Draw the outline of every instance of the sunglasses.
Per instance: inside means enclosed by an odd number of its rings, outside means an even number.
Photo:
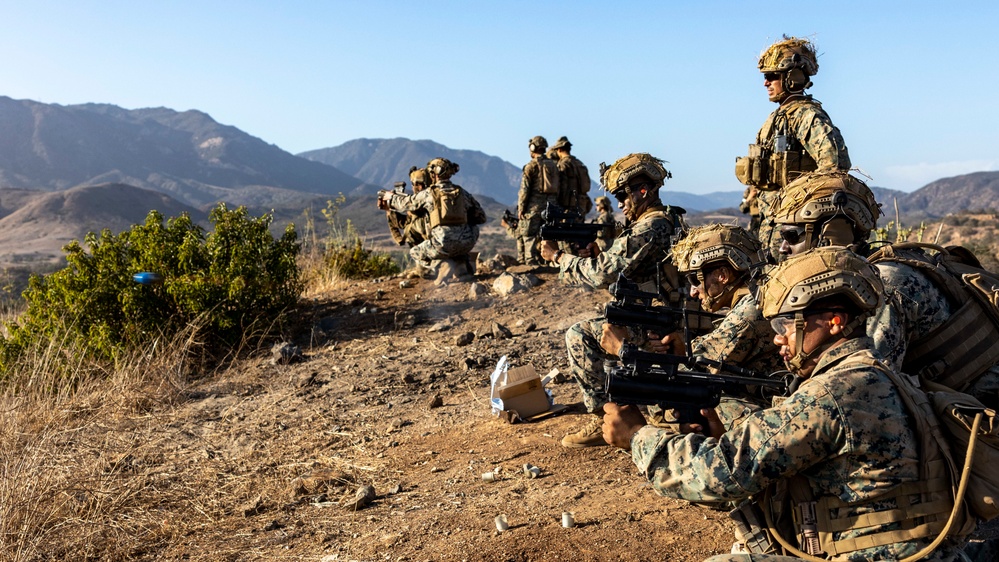
[[[788,244],[793,245],[799,244],[804,238],[806,231],[805,227],[783,227],[779,232],[782,239],[788,242]]]
[[[779,81],[781,78],[781,74],[776,72],[772,72],[768,73],[764,73],[764,77],[766,81],[775,82],[775,81]]]
[[[626,190],[621,190],[612,194],[615,199],[620,203],[624,203],[628,199],[629,195]]]
[[[690,287],[698,287],[702,284],[696,273],[690,273],[686,275],[687,281]]]
[[[787,334],[788,330],[794,326],[795,318],[794,313],[789,313],[776,316],[770,320],[771,326],[774,332],[779,335],[783,335]],[[831,308],[827,309],[818,309],[808,310],[804,317],[807,318],[812,316],[829,312],[844,313],[845,309],[836,309]]]

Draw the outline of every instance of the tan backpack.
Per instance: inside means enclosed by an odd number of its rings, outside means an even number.
[[[924,273],[945,294],[953,309],[952,315],[946,322],[918,340],[909,342],[901,371],[962,391],[990,367],[999,363],[999,289],[999,276],[980,267],[971,251],[959,246],[947,248],[923,243],[901,243],[881,247],[868,258],[873,265],[882,262],[895,262],[908,265]]]
[[[467,210],[468,205],[464,190],[458,186],[451,184],[446,185],[435,185],[431,188],[433,192],[434,207],[430,215],[431,229],[440,226],[451,226],[464,225],[468,223]]]
[[[539,191],[544,194],[549,195],[558,195],[560,183],[559,172],[556,163],[550,159],[542,157],[538,159],[540,180]]]

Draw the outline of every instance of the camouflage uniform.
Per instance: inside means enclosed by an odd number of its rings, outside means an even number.
[[[809,95],[798,94],[790,96],[782,102],[780,107],[769,116],[757,134],[756,144],[773,148],[775,137],[782,133],[787,135],[789,146],[799,142],[802,148],[815,162],[818,171],[833,169],[849,170],[851,166],[849,154],[841,133],[818,102]],[[776,225],[769,219],[772,215],[771,208],[779,192],[779,185],[762,187],[755,200],[759,206],[760,226],[758,236],[765,248],[769,247],[773,255],[777,256],[780,244],[780,237],[774,233]]]
[[[738,366],[762,375],[767,375],[784,369],[783,361],[773,341],[774,333],[768,321],[764,319],[755,298],[747,292],[729,310],[713,331],[692,340],[691,349],[693,355]],[[730,428],[744,419],[750,414],[769,405],[760,397],[736,397],[725,395],[716,409],[725,428]]]
[[[411,248],[426,240],[427,236],[427,230],[429,226],[425,217],[418,216],[413,214],[390,210],[386,212],[386,216],[392,238],[399,246],[407,245]]]
[[[560,278],[567,282],[585,285],[600,289],[607,288],[623,271],[630,280],[643,284],[656,281],[656,274],[660,261],[665,259],[670,247],[670,240],[677,227],[668,216],[668,207],[657,206],[648,210],[637,220],[626,228],[609,249],[595,258],[582,258],[566,254],[560,260]],[[599,317],[574,324],[566,333],[570,373],[580,385],[587,410],[592,413],[600,411],[604,402],[599,396],[603,390],[605,372],[604,363],[610,357],[602,349],[599,342],[606,318]]]
[[[589,185],[590,180],[587,169],[583,163],[571,154],[558,158],[557,167],[560,173],[560,189],[565,195],[559,203],[564,207],[577,210],[584,217],[590,210],[591,203],[588,197]]]
[[[919,438],[910,426],[906,409],[894,384],[882,370],[853,361],[878,358],[869,337],[846,340],[822,354],[810,377],[782,404],[756,413],[717,439],[694,433],[679,435],[648,425],[637,431],[631,442],[632,459],[660,495],[698,502],[724,502],[751,498],[757,503],[759,494],[782,483],[794,475],[803,476],[814,496],[834,496],[850,503],[875,499],[896,489],[899,485],[920,480]],[[837,559],[854,560],[897,559],[912,555],[933,540],[928,538],[857,550]],[[955,539],[948,539],[924,560],[946,561],[964,558]],[[710,560],[781,560],[786,558],[758,555],[722,555]],[[857,537],[884,530],[878,528],[833,532],[834,540]],[[886,498],[878,508],[891,508],[896,501]],[[860,514],[870,510],[867,505],[850,508]]]
[[[440,225],[430,230],[428,238],[410,249],[410,257],[415,261],[425,266],[430,266],[432,261],[448,258],[464,258],[473,248],[479,237],[479,224],[484,221],[485,215],[480,205],[471,194],[465,191],[466,211],[468,223],[461,225]],[[446,186],[454,186],[463,189],[447,180],[443,180],[414,195],[393,194],[389,204],[393,210],[412,213],[421,219],[430,222],[427,218],[434,208],[434,190]],[[476,217],[482,220],[472,220]]]
[[[517,243],[519,261],[526,264],[537,265],[541,263],[537,248],[539,231],[543,223],[542,214],[549,202],[557,203],[557,193],[547,194],[542,191],[542,176],[547,173],[552,177],[558,178],[557,166],[553,161],[545,156],[537,156],[524,166],[522,180],[518,197],[518,212],[521,216],[517,230],[518,234]],[[546,172],[542,167],[549,168]]]
[[[596,243],[601,252],[606,252],[612,244],[617,234],[618,224],[611,209],[605,209],[592,221],[596,224],[606,225],[606,228],[597,233]]]

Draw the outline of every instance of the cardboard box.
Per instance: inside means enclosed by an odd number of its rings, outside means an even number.
[[[504,356],[493,375],[491,399],[494,413],[501,411],[516,411],[520,418],[525,419],[548,411],[551,407],[551,400],[540,377],[536,372],[533,367],[529,365],[507,370]]]

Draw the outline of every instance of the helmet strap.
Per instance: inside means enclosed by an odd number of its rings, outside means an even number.
[[[804,327],[805,322],[802,310],[795,313],[796,355],[790,360],[786,362],[788,369],[795,373],[800,373],[803,364],[810,359],[822,354],[838,341],[851,335],[855,329],[865,324],[868,317],[866,314],[860,314],[855,318],[843,326],[841,336],[834,340],[831,335],[821,342],[812,351],[805,353],[803,349]]]

